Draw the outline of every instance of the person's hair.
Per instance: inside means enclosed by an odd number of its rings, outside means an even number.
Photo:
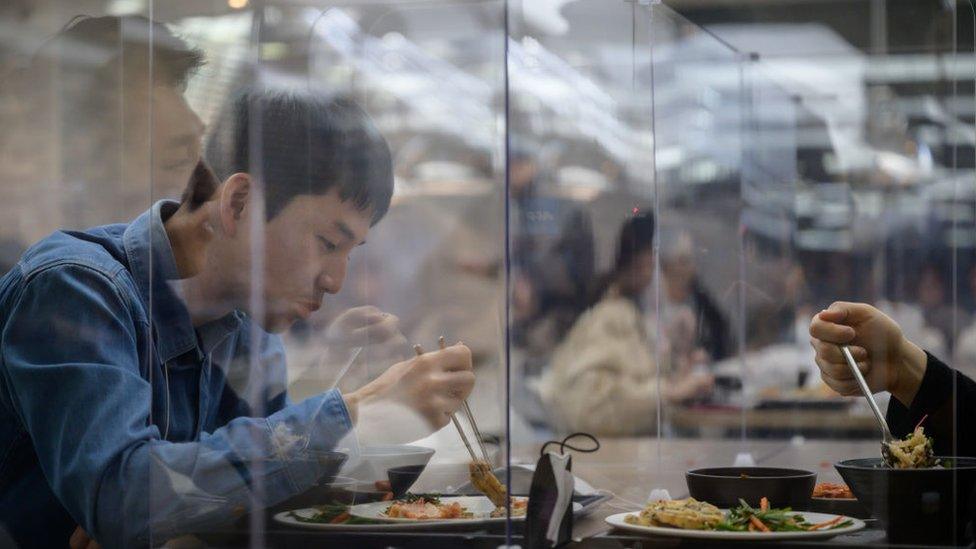
[[[613,272],[618,274],[630,266],[641,253],[652,251],[654,242],[655,228],[655,220],[652,213],[642,213],[629,218],[622,227],[618,239]]]
[[[263,190],[266,218],[270,220],[296,197],[303,195],[323,195],[337,188],[340,200],[349,201],[362,211],[371,211],[371,224],[378,222],[388,210],[393,190],[392,158],[388,144],[365,112],[351,99],[294,92],[248,90],[241,94],[224,110],[207,145],[206,158],[222,182],[235,173],[247,173],[253,175]],[[198,207],[203,193],[193,193],[189,188],[186,195],[191,209]]]
[[[622,226],[618,236],[616,251],[612,268],[597,280],[590,293],[589,305],[594,305],[602,299],[610,286],[633,264],[640,254],[652,251],[656,227],[653,213],[647,212],[642,212],[627,219]]]
[[[204,54],[199,50],[191,47],[162,24],[138,15],[124,16],[77,16],[39,49],[34,56],[31,64],[36,68],[54,65],[60,78],[79,78],[80,91],[96,97],[104,94],[106,83],[119,81],[124,77],[135,83],[143,74],[148,82],[184,89],[191,75],[204,64]]]
[[[132,126],[146,119],[134,120],[123,106],[138,104],[129,99],[130,90],[141,90],[150,85],[171,87],[182,93],[191,75],[205,62],[202,52],[191,47],[162,24],[141,16],[103,17],[79,16],[42,44],[25,65],[0,78],[0,92],[18,109],[3,120],[8,130],[0,146],[23,150],[24,163],[33,166],[33,172],[85,183],[65,186],[60,198],[81,224],[104,220],[105,197],[120,190],[123,194],[112,199],[118,207],[128,200],[144,201],[142,189],[128,181],[123,173],[122,153],[125,139],[132,138]]]

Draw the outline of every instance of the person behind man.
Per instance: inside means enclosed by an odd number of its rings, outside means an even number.
[[[926,434],[933,438],[935,455],[976,456],[976,430],[968,420],[976,416],[976,382],[959,372],[954,370],[907,338],[898,324],[875,307],[862,303],[836,302],[814,316],[809,329],[818,367],[825,383],[842,395],[857,395],[861,392],[842,354],[840,345],[848,345],[871,390],[875,392],[889,391],[892,397],[886,414],[889,427],[895,437],[905,437],[923,420]]]
[[[596,303],[581,315],[554,352],[548,369],[543,377],[540,389],[542,399],[557,429],[568,432],[579,431],[613,436],[651,433],[656,429],[659,398],[670,404],[709,393],[713,382],[712,376],[694,371],[690,362],[668,375],[668,368],[659,366],[659,358],[671,359],[663,345],[656,349],[642,309],[641,296],[654,280],[654,218],[647,213],[627,219],[620,232],[614,266],[595,293]]]
[[[355,427],[360,436],[416,437],[444,425],[474,386],[469,350],[460,344],[394,365],[374,381],[347,395],[333,390],[291,405],[285,393],[284,352],[275,334],[318,309],[324,296],[342,289],[348,257],[386,212],[393,192],[390,150],[365,113],[350,101],[295,93],[247,92],[231,104],[219,127],[223,145],[214,148],[220,181],[199,164],[182,201],[161,201],[130,223],[56,233],[31,247],[0,283],[0,450],[0,523],[24,546],[64,545],[77,524],[102,546],[113,547],[157,545],[172,537],[232,519],[249,508],[258,485],[265,505],[272,505],[309,488],[335,466],[314,458],[335,448]],[[224,372],[247,368],[245,395],[231,389]]]
[[[666,313],[673,309],[685,309],[692,312],[694,334],[689,339],[692,346],[705,350],[713,362],[724,359],[731,355],[730,330],[729,324],[722,312],[700,280],[697,271],[694,242],[688,230],[678,229],[661,243],[661,268],[664,281],[663,287],[664,307]]]
[[[204,56],[163,25],[140,16],[77,17],[36,51],[28,66],[3,79],[3,101],[16,112],[5,123],[2,148],[6,161],[0,171],[4,187],[36,189],[59,181],[58,191],[40,199],[52,202],[42,216],[36,203],[19,223],[33,234],[46,234],[61,225],[80,228],[109,221],[126,221],[142,211],[150,197],[178,198],[201,155],[204,124],[183,97],[189,78],[204,65]]]

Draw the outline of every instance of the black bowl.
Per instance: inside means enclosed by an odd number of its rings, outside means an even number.
[[[906,469],[881,468],[881,458],[847,460],[837,463],[835,467],[862,505],[885,527],[889,541],[893,543],[920,543],[928,545],[962,544],[968,541],[967,526],[972,520],[973,504],[973,490],[976,485],[976,458],[941,458],[946,468]]]
[[[387,472],[388,478],[395,498],[401,498],[407,493],[420,476],[426,467],[427,464],[413,465],[390,468]]]
[[[816,481],[816,473],[807,470],[764,467],[725,467],[692,470],[685,473],[690,496],[700,501],[705,501],[722,508],[737,507],[740,499],[745,500],[749,505],[758,506],[762,497],[766,497],[773,507],[790,507],[796,510],[806,510],[811,498]]]

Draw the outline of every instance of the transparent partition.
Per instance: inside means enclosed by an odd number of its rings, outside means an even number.
[[[510,181],[513,323],[513,407],[533,420],[540,441],[576,432],[592,433],[603,442],[602,451],[580,457],[594,485],[614,491],[620,504],[640,505],[656,490],[666,490],[676,498],[685,492],[683,473],[690,466],[706,464],[695,442],[683,440],[688,436],[720,437],[723,430],[705,426],[703,434],[689,407],[707,401],[714,384],[711,365],[728,362],[738,373],[737,315],[742,294],[739,232],[744,96],[742,60],[738,52],[664,6],[629,3],[575,2],[563,12],[570,25],[561,36],[512,26],[513,50],[534,53],[527,61],[511,56],[510,139],[540,144],[533,162],[539,167],[530,201],[516,194],[517,180]],[[586,24],[591,17],[614,22],[614,31]],[[518,157],[511,157],[511,177],[518,173]],[[722,393],[722,399],[737,402],[738,395]],[[733,454],[738,445],[718,443]],[[519,214],[528,219],[520,226],[514,222]]]
[[[801,536],[838,535],[828,546],[967,543],[973,532],[976,444],[968,421],[976,398],[976,101],[973,6],[954,2],[761,2],[622,0],[229,0],[222,2],[11,0],[0,5],[0,283],[0,546],[439,547],[600,547],[715,546],[678,537],[750,535],[749,529],[785,529]],[[693,527],[639,512],[690,496],[722,508],[771,505],[769,516],[743,508]],[[881,450],[881,427],[847,363],[855,362],[897,442]],[[812,514],[776,522],[781,507]],[[569,455],[571,477],[549,471]],[[776,477],[759,490],[749,483],[766,474]]]

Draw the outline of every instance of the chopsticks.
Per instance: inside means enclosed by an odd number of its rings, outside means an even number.
[[[470,425],[473,431],[480,451],[483,457],[479,458],[476,453],[455,413],[450,415],[452,421],[460,437],[473,461],[476,462],[482,461],[490,466],[490,462],[489,455],[483,442],[483,438],[477,425],[470,407],[466,399],[462,403],[462,410]],[[423,348],[417,343],[413,348],[418,357],[424,353]],[[441,336],[438,341],[441,350],[446,349],[445,337]]]

